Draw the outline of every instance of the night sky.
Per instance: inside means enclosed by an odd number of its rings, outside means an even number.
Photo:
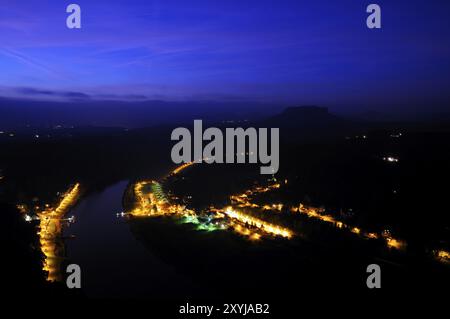
[[[205,100],[226,101],[257,101],[284,104],[318,104],[337,110],[392,109],[446,109],[450,100],[450,0],[371,1],[329,0],[307,1],[256,1],[136,0],[10,1],[0,0],[0,96],[41,100],[101,99],[191,101]],[[382,30],[371,30],[366,27],[366,6],[374,1],[382,7]],[[66,6],[71,3],[80,4],[82,11],[82,30],[66,28]]]

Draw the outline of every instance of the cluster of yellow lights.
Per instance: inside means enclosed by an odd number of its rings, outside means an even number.
[[[246,194],[243,194],[239,195],[234,195],[230,196],[231,202],[239,207],[244,207],[259,208],[259,205],[252,203],[248,200],[248,196]]]
[[[235,231],[242,235],[247,236],[251,239],[256,240],[261,238],[263,233],[269,234],[275,236],[280,236],[286,238],[290,238],[294,235],[291,230],[275,225],[236,210],[231,206],[230,206],[222,210],[216,210],[217,213],[222,212],[227,216],[236,220],[239,223],[232,223],[232,226]],[[264,210],[271,210],[281,212],[284,206],[282,203],[278,203],[267,205],[259,205],[251,202],[251,198],[256,195],[269,192],[281,188],[281,183],[274,183],[267,186],[256,186],[251,189],[245,191],[244,193],[230,196],[231,203],[237,207],[242,208],[258,208]],[[258,229],[260,231],[255,233],[254,228]],[[246,226],[249,226],[253,229],[250,229]],[[284,183],[287,184],[287,179]]]
[[[245,236],[252,240],[257,240],[261,239],[261,234],[255,231],[250,230],[249,228],[244,226],[239,223],[237,223],[231,222],[230,225],[234,231],[238,233],[243,236]]]
[[[145,193],[143,188],[156,182],[152,181],[142,181],[144,182],[139,182],[134,185],[134,191],[138,204],[130,213],[134,216],[154,216],[174,214],[181,214],[185,215],[192,214],[194,212],[181,205],[171,204],[166,201],[167,200],[158,199],[153,192]]]
[[[360,236],[371,239],[377,239],[381,237],[385,238],[386,244],[389,248],[402,249],[406,248],[406,242],[391,237],[390,234],[384,234],[380,235],[376,233],[372,232],[366,232],[357,227],[351,227],[343,222],[336,219],[330,215],[323,214],[323,210],[316,208],[311,207],[307,207],[300,203],[299,207],[295,207],[291,208],[291,212],[299,212],[306,215],[311,218],[317,219],[334,225],[340,229],[349,229],[353,233]]]
[[[172,172],[173,175],[180,173],[181,171],[193,165],[194,163],[195,165],[195,161],[191,161],[193,162],[189,162],[181,165],[174,169]]]
[[[77,183],[72,189],[65,194],[56,209],[48,208],[40,213],[38,215],[40,220],[38,233],[42,252],[45,256],[43,266],[44,271],[48,272],[47,281],[62,281],[61,264],[64,258],[63,253],[63,249],[61,241],[62,225],[62,219],[69,209],[76,201],[79,195],[80,189],[80,185]]]
[[[391,237],[386,237],[386,242],[388,247],[397,249],[401,249],[405,248],[406,244],[404,241],[401,241],[397,239],[395,239]]]
[[[226,208],[223,212],[229,217],[235,219],[244,224],[249,225],[267,233],[274,235],[283,237],[288,238],[292,237],[293,233],[289,230],[273,224],[266,222],[262,220],[249,215],[245,214],[234,209],[231,206]]]
[[[251,197],[257,194],[265,193],[279,188],[282,186],[278,183],[268,185],[267,187],[257,186],[252,189],[248,190],[243,193],[238,195],[233,195],[229,197],[232,203],[239,207],[244,208],[248,207],[249,208],[260,208],[264,210],[272,210],[281,211],[283,207],[283,203],[279,203],[268,205],[259,205],[251,202]]]
[[[224,210],[211,207],[211,212],[214,212],[216,218],[230,218],[228,223],[231,229],[242,235],[247,237],[252,240],[256,240],[260,239],[263,233],[290,238],[293,233],[289,230],[269,223],[229,208]],[[144,188],[149,185],[157,182],[151,181],[144,181],[134,184],[134,190],[137,206],[129,213],[134,216],[153,216],[173,214],[180,214],[186,216],[197,216],[193,210],[186,209],[186,207],[180,205],[172,204],[165,200],[158,199],[153,192],[146,192]],[[237,202],[245,205],[245,198],[254,194],[267,192],[279,188],[281,184],[273,184],[266,187],[257,186],[253,189],[247,191],[241,195],[231,196],[232,202]],[[170,173],[175,175],[196,162],[191,162],[179,166]],[[281,210],[283,204],[278,204],[271,207]],[[251,207],[260,207],[255,204],[251,204]]]
[[[247,194],[243,194],[239,195],[234,195],[230,196],[230,199],[232,203],[241,208],[259,208],[263,210],[272,210],[276,211],[281,212],[284,206],[282,203],[259,205],[251,202]]]
[[[290,238],[293,236],[293,232],[287,229],[267,222],[236,210],[231,206],[224,209],[213,209],[216,213],[225,215],[233,219],[238,222],[232,222],[230,223],[233,230],[240,234],[248,237],[253,240],[257,240],[261,238],[263,233],[269,234],[275,236],[280,236],[286,238]],[[251,198],[255,195],[272,191],[281,187],[281,183],[274,183],[267,186],[256,186],[251,189],[245,191],[244,193],[230,196],[231,203],[240,208],[258,208],[264,210],[274,210],[281,211],[284,205],[280,203],[279,204],[265,205],[261,206],[251,202]],[[258,231],[254,231],[255,227]]]
[[[385,238],[386,244],[389,248],[402,249],[406,248],[406,242],[393,238],[389,235],[382,235],[372,232],[366,232],[357,227],[352,227],[337,219],[330,215],[324,214],[322,210],[318,208],[308,207],[301,204],[297,207],[293,207],[289,210],[293,212],[299,212],[306,215],[311,218],[317,219],[324,222],[333,224],[336,227],[340,229],[346,229],[359,236],[371,239],[377,239],[381,237]],[[280,188],[279,182],[265,187],[258,186],[243,193],[238,195],[234,195],[230,197],[232,203],[238,207],[243,208],[259,208],[263,210],[276,211],[281,212],[284,206],[282,203],[274,204],[269,204],[259,205],[252,202],[252,196],[261,193],[269,192],[269,191]]]
[[[267,186],[256,186],[253,188],[245,191],[244,193],[230,196],[230,199],[235,202],[241,204],[249,204],[250,197],[255,195],[272,191],[281,187],[281,183],[274,183]]]
[[[448,251],[442,250],[437,250],[436,252],[435,250],[435,255],[436,259],[442,262],[449,263],[450,263],[450,253]]]

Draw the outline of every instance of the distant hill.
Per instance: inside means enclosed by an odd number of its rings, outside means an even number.
[[[363,125],[355,121],[348,120],[329,113],[328,108],[315,106],[298,106],[296,107],[288,107],[281,113],[261,122],[261,126],[272,127],[279,127],[281,136],[285,139],[292,140],[311,140],[329,138],[341,138],[348,134],[358,131]]]
[[[283,112],[277,115],[271,117],[267,120],[273,124],[278,124],[284,127],[306,127],[327,126],[331,125],[342,124],[343,120],[336,116],[328,112],[328,108],[315,106],[299,106],[297,107],[290,107],[286,108]]]
[[[186,101],[182,102],[150,100],[134,102],[116,101],[93,101],[71,102],[40,101],[9,99],[0,97],[0,129],[22,128],[28,126],[36,127],[75,126],[99,126],[137,128],[157,125],[190,123],[194,119],[200,119],[211,122],[219,122],[225,120],[247,119],[252,120],[261,119],[280,110],[278,106],[270,104],[254,102],[246,102]]]

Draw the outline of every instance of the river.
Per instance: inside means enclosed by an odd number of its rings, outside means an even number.
[[[115,215],[122,211],[121,199],[128,182],[123,180],[99,193],[91,195],[83,199],[70,213],[75,216],[76,222],[64,230],[66,236],[74,235],[74,239],[66,240],[67,256],[70,263],[76,263],[81,267],[82,275],[82,289],[88,297],[114,298],[125,297],[158,297],[164,299],[179,294],[183,296],[195,286],[189,279],[178,273],[172,266],[168,265],[146,248],[132,235],[128,221]],[[172,289],[175,282],[177,290]]]

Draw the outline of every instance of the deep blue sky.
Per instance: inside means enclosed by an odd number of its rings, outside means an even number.
[[[317,104],[343,110],[427,108],[445,109],[450,98],[450,1],[411,0],[407,1],[297,0],[293,1],[193,0],[96,0],[44,1],[40,0],[0,1],[0,96],[40,99],[110,99],[215,100],[224,101],[245,100],[275,102],[281,104]],[[65,7],[72,2],[82,7],[82,30],[69,30],[65,24]],[[378,3],[382,9],[382,30],[369,30],[365,24],[367,14],[365,8],[369,3]]]

